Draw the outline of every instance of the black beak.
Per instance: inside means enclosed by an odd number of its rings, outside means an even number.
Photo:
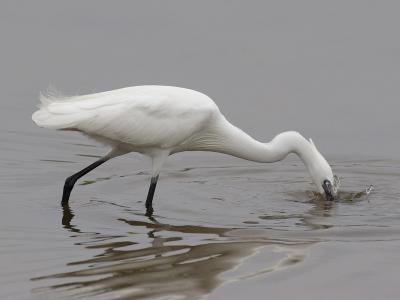
[[[332,201],[334,200],[333,187],[330,181],[328,180],[324,180],[322,186],[324,190],[326,198],[328,201]]]

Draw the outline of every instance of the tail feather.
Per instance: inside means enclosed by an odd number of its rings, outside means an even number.
[[[64,101],[73,97],[68,97],[63,94],[53,86],[49,86],[46,90],[47,91],[41,92],[39,94],[39,98],[40,102],[39,104],[39,108],[41,108],[45,107],[54,102],[59,102]]]
[[[76,106],[72,105],[67,101],[74,97],[68,97],[61,94],[60,92],[53,88],[49,88],[45,93],[40,93],[39,97],[40,101],[38,110],[32,114],[32,120],[40,127],[52,129],[74,129],[79,121],[83,118],[85,114]]]

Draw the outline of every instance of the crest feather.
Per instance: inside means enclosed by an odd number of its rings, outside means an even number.
[[[317,148],[314,143],[312,139],[310,138],[309,137],[309,141],[313,149],[318,152]]]

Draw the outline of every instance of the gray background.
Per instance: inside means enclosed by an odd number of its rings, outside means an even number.
[[[212,97],[231,121],[255,137],[267,141],[280,131],[293,129],[313,138],[322,152],[332,156],[368,156],[380,158],[398,158],[399,134],[398,102],[400,73],[399,1],[217,1],[2,1],[0,5],[0,34],[1,38],[0,75],[1,114],[0,123],[2,130],[39,132],[29,118],[36,105],[39,92],[53,85],[66,94],[90,93],[133,85],[150,84],[176,85],[196,89]]]

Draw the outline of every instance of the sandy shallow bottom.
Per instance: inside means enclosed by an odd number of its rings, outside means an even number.
[[[129,155],[109,162],[84,178],[74,190],[68,207],[60,207],[61,188],[65,177],[89,164],[106,151],[102,148],[76,136],[65,135],[63,142],[55,145],[51,134],[46,133],[39,137],[11,132],[5,136],[15,146],[2,149],[0,192],[2,203],[0,222],[1,299],[264,299],[268,296],[275,299],[400,299],[398,276],[400,272],[400,221],[399,194],[400,162],[387,160],[362,160],[339,157],[332,159],[334,171],[341,177],[342,187],[338,202],[327,203],[312,192],[313,187],[301,163],[293,156],[281,164],[259,165],[219,155],[192,153],[171,157],[160,179],[155,200],[155,214],[153,220],[144,216],[144,201],[149,181],[147,160],[139,155]],[[375,188],[368,196],[363,192],[372,183]],[[52,151],[45,149],[50,143]]]

